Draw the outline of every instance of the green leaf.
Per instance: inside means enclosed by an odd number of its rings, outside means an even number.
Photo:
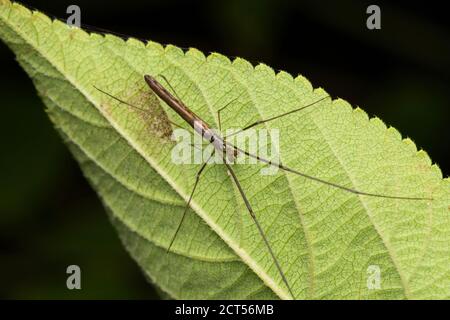
[[[254,67],[241,58],[231,61],[219,54],[204,55],[194,48],[184,52],[178,48],[130,39],[126,41],[111,35],[90,34],[5,0],[0,0],[0,37],[15,53],[18,61],[32,79],[47,108],[48,114],[79,162],[83,171],[102,200],[127,249],[151,281],[172,298],[286,299],[290,296],[256,228],[223,165],[209,165],[201,179],[186,219],[170,253],[166,254],[167,247],[180,219],[200,165],[175,165],[171,160],[172,141],[167,138],[171,125],[168,119],[181,124],[181,119],[150,91],[143,80],[143,74],[165,75],[187,106],[217,128],[216,111],[227,103],[237,98],[223,113],[223,127],[238,127],[308,104],[326,95],[323,89],[316,89],[302,76],[294,78],[284,72],[277,73],[263,64]],[[325,101],[312,108],[266,124],[266,128],[280,129],[280,153],[283,164],[311,175],[358,190],[383,194],[433,198],[428,201],[409,201],[359,196],[280,171],[276,176],[260,176],[261,165],[233,165],[297,299],[391,299],[450,298],[450,193],[449,183],[423,150],[418,152],[412,140],[402,138],[395,129],[386,127],[378,118],[369,119],[361,109],[354,109],[342,99]],[[145,115],[118,103],[95,89],[94,85],[120,98],[147,108]],[[370,266],[377,266],[381,272],[381,288],[369,290]]]

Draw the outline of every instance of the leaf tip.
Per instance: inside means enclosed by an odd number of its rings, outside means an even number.
[[[413,140],[408,137],[403,139],[402,138],[402,142],[404,146],[408,147],[410,152],[416,156],[420,162],[420,167],[424,169],[425,169],[429,168],[434,176],[439,179],[443,179],[443,175],[441,170],[438,164],[432,162],[432,161],[429,155],[425,150],[421,149],[419,151]],[[395,129],[396,132],[400,138],[401,139],[401,134]],[[388,130],[393,131],[394,129],[389,128]]]
[[[349,113],[353,111],[353,109],[349,102],[341,98],[337,98],[333,100],[332,101],[333,106],[341,108],[346,112],[350,112]],[[314,90],[316,92],[319,88]]]
[[[193,47],[189,48],[187,52],[186,51],[186,56],[188,56],[197,60],[202,61],[206,61],[206,58],[203,52],[195,48],[191,48]]]
[[[39,21],[49,25],[50,24],[53,22],[57,21],[61,22],[57,19],[53,19],[53,21],[51,18],[37,10],[34,10],[30,12],[31,14],[31,19],[34,20],[41,20]],[[26,10],[28,10],[27,7]]]
[[[209,62],[215,62],[222,63],[231,64],[231,62],[229,58],[223,55],[216,52],[211,52],[206,59]]]
[[[102,35],[105,39],[106,40],[110,41],[114,43],[119,43],[123,44],[125,43],[124,39],[120,37],[113,34],[106,34]]]
[[[31,10],[19,3],[15,2],[6,1],[5,4],[6,5],[10,7],[10,10],[14,10],[20,12],[20,13],[25,15],[30,16],[33,14]]]
[[[377,117],[372,117],[374,118],[370,118],[369,121],[373,126],[374,127],[378,129],[378,130],[383,132],[387,130],[387,126],[386,125],[381,119]]]
[[[276,75],[276,77],[277,79],[282,81],[293,82],[294,80],[294,79],[291,74],[283,70],[280,70]]]
[[[421,160],[422,160],[425,165],[430,166],[438,166],[434,164],[433,165],[431,159],[428,154],[425,150],[422,149],[416,152],[416,156]],[[412,141],[412,145],[413,143],[414,147],[416,147],[414,143]]]
[[[275,72],[272,68],[267,65],[263,63],[260,63],[254,68],[256,72],[259,72],[271,77],[275,78]]]
[[[296,76],[294,80],[297,85],[299,85],[304,88],[311,92],[313,91],[313,87],[310,81],[302,75],[301,76],[300,74]]]
[[[355,116],[359,117],[363,120],[369,121],[369,117],[367,113],[362,109],[358,106],[353,110]]]
[[[242,71],[244,71],[248,72],[253,70],[254,69],[252,64],[248,61],[242,58],[238,57],[234,59],[232,63],[233,66],[238,68]]]
[[[156,51],[161,53],[164,52],[164,47],[159,43],[154,41],[148,40],[145,45],[147,49],[155,50]]]
[[[388,135],[392,138],[398,141],[403,139],[399,131],[395,128],[391,126],[387,128],[386,133]]]
[[[145,43],[138,39],[136,38],[130,37],[126,40],[126,44],[129,45],[139,48],[145,48]]]
[[[164,47],[164,49],[165,53],[170,56],[177,57],[183,56],[185,55],[182,49],[174,45],[170,44],[169,44]]]

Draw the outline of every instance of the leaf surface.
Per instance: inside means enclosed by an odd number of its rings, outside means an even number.
[[[18,61],[32,79],[52,121],[61,134],[104,204],[125,246],[150,280],[173,298],[290,299],[289,294],[258,232],[223,165],[208,165],[197,190],[186,219],[170,253],[166,254],[167,247],[180,219],[200,165],[176,165],[170,159],[174,143],[167,136],[171,130],[170,120],[182,125],[181,119],[150,91],[143,80],[143,74],[165,75],[186,105],[213,126],[217,127],[216,111],[233,100],[222,116],[222,127],[241,127],[315,101],[327,95],[323,89],[314,89],[302,75],[295,78],[284,72],[276,73],[269,67],[261,64],[255,67],[239,58],[232,61],[217,53],[206,56],[194,48],[184,52],[178,48],[130,39],[126,41],[111,35],[90,34],[5,0],[0,0],[0,37],[14,52]],[[412,140],[402,138],[395,129],[386,127],[378,118],[370,119],[360,108],[354,109],[345,101],[328,99],[312,108],[266,124],[264,128],[280,130],[280,153],[283,164],[319,178],[366,192],[413,197],[434,198],[428,201],[410,201],[359,196],[280,171],[276,176],[260,176],[261,165],[233,165],[235,170],[297,298],[302,299],[388,299],[450,298],[450,193],[449,183],[423,150],[418,152]],[[100,93],[94,86],[147,109],[146,113],[137,112]],[[381,272],[381,288],[374,290],[368,288],[371,266],[376,266]]]

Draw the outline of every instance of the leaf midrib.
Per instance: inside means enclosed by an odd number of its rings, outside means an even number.
[[[308,272],[309,276],[309,294],[312,298],[314,290],[314,269],[313,254],[311,248],[309,232],[307,231],[301,211],[298,202],[294,196],[292,186],[289,178],[287,172],[282,173],[285,177],[289,190],[290,194],[299,214],[300,223],[302,226],[305,237],[305,241],[307,245],[307,247],[309,262],[308,264],[309,268]],[[263,118],[256,99],[251,91],[240,76],[231,68],[224,66],[218,63],[216,66],[226,71],[233,76],[237,83],[241,85],[245,90],[250,98],[255,110],[258,114],[261,120]],[[165,58],[171,63],[179,69],[187,78],[191,80],[192,83],[196,83],[196,87],[197,87],[213,118],[217,126],[216,118],[212,107],[212,103],[210,103],[205,94],[198,81],[196,82],[183,68],[183,66],[175,62],[169,58]],[[240,195],[234,194],[234,198],[237,204],[238,199],[236,198]],[[268,128],[268,124],[264,124],[265,127]],[[270,131],[267,132],[270,134]]]
[[[309,264],[308,262],[309,270],[308,269],[309,277],[309,283],[308,290],[311,297],[313,296],[314,288],[314,257],[312,252],[311,243],[311,238],[309,232],[306,227],[303,214],[299,204],[297,200],[294,196],[292,185],[289,176],[286,172],[281,172],[286,179],[289,192],[297,210],[300,222],[305,236],[305,240],[307,247],[308,256]],[[245,90],[248,94],[251,100],[255,110],[257,112],[260,119],[264,119],[264,118],[254,95],[250,89],[245,83],[241,77],[231,68],[221,65],[217,65],[222,69],[224,69],[230,73],[235,79]],[[269,125],[265,122],[263,126],[269,129]],[[271,135],[270,130],[267,130],[268,134]]]

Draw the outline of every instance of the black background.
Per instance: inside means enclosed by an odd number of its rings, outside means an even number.
[[[63,19],[67,17],[66,8],[72,3],[80,6],[82,24],[121,34],[186,48],[195,47],[206,53],[215,51],[232,57],[239,56],[255,64],[262,61],[275,69],[282,69],[294,75],[301,74],[310,80],[315,87],[323,87],[335,98],[340,97],[378,117],[401,132],[403,136],[413,138],[419,149],[424,148],[447,177],[450,171],[448,133],[447,125],[450,111],[450,31],[447,11],[436,2],[412,3],[408,1],[383,2],[347,1],[242,1],[236,0],[203,2],[183,1],[22,1],[28,6]],[[37,96],[31,81],[15,61],[12,52],[1,42],[0,47],[1,70],[0,77],[2,106],[0,131],[2,142],[0,202],[0,298],[157,298],[156,292],[146,282],[139,269],[127,255],[110,225],[98,199],[87,183],[45,114],[43,105]],[[82,291],[68,291],[65,286],[65,267],[76,263],[82,267]],[[366,9],[369,4],[378,4],[381,8],[382,29],[373,31],[366,29]]]

